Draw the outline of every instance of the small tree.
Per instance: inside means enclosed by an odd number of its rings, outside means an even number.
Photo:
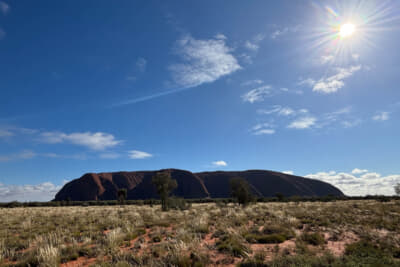
[[[120,188],[117,192],[118,201],[120,205],[126,204],[125,203],[125,201],[127,197],[127,189],[123,188],[121,190]]]
[[[247,181],[241,178],[231,178],[230,183],[231,193],[232,197],[236,198],[240,206],[241,205],[246,205],[252,201],[253,197],[251,193],[249,185]]]
[[[278,200],[279,201],[283,201],[285,197],[282,193],[279,192],[278,191],[275,195]]]
[[[400,195],[400,183],[398,183],[395,187],[395,192],[399,197]]]
[[[156,190],[161,199],[162,211],[167,211],[168,209],[168,199],[169,195],[178,185],[177,186],[177,181],[175,179],[171,179],[171,176],[169,172],[160,172],[155,175],[152,179],[152,183],[156,186]]]

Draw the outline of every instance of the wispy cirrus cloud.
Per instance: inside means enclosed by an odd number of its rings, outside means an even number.
[[[271,85],[264,85],[262,86],[261,86],[251,90],[248,92],[242,95],[242,97],[243,101],[251,103],[263,101],[265,98],[270,97],[273,95],[274,95],[274,91]]]
[[[141,57],[137,59],[136,64],[137,69],[141,72],[144,72],[146,70],[147,64],[147,60],[145,58]]]
[[[8,14],[8,13],[10,10],[10,6],[5,2],[4,1],[0,1],[0,12],[4,15]]]
[[[241,83],[241,86],[256,86],[264,83],[264,81],[260,79],[254,79],[252,80],[248,80],[244,82]]]
[[[0,138],[2,138],[14,136],[14,133],[11,131],[7,129],[0,129]]]
[[[276,29],[270,34],[270,38],[273,39],[278,39],[278,38],[288,34],[290,33],[294,33],[298,32],[301,28],[301,25],[291,26],[282,27],[276,28],[278,26],[274,25]]]
[[[176,63],[169,66],[169,69],[172,73],[174,80],[178,85],[186,88],[195,87],[205,83],[210,83],[215,81],[222,77],[230,74],[240,69],[241,67],[232,52],[234,50],[226,45],[226,38],[219,38],[204,40],[193,39],[189,34],[178,41],[177,44],[176,52],[182,59],[182,63]]]
[[[26,149],[16,153],[4,154],[0,155],[0,162],[5,162],[21,160],[28,160],[41,157],[41,158],[66,159],[72,159],[83,160],[88,159],[86,155],[81,153],[79,154],[59,154],[51,152],[45,152],[41,153]]]
[[[383,111],[384,112],[379,112],[372,117],[373,120],[376,121],[384,121],[389,120],[389,114],[391,113],[387,112]]]
[[[175,52],[181,58],[181,62],[172,64],[168,67],[175,83],[173,87],[179,87],[173,89],[160,91],[152,94],[125,100],[112,104],[111,108],[138,103],[181,92],[207,83],[211,83],[223,77],[235,72],[241,68],[236,58],[233,54],[233,49],[226,45],[227,38],[222,34],[218,34],[215,38],[203,40],[199,40],[187,35],[177,41]]]
[[[317,118],[316,118],[312,116],[305,116],[294,120],[287,126],[288,128],[299,129],[307,129],[315,125]]]
[[[275,133],[275,129],[270,129],[263,128],[253,131],[253,134],[256,135],[271,135]]]
[[[313,91],[327,94],[334,93],[345,86],[345,80],[361,69],[361,65],[357,65],[344,68],[336,68],[335,72],[332,76],[323,77],[318,80],[316,80],[309,78],[302,80],[297,84],[302,85],[306,85],[311,86]]]
[[[276,114],[280,116],[294,116],[300,114],[304,114],[308,113],[308,110],[307,109],[303,109],[295,110],[293,108],[289,107],[284,107],[279,105],[275,105],[270,109],[261,109],[257,110],[257,113],[260,114],[268,115],[272,114]]]
[[[357,168],[350,172],[352,173],[331,171],[327,172],[320,172],[313,174],[309,174],[304,177],[321,180],[333,184],[341,190],[347,195],[354,196],[377,195],[395,195],[394,186],[400,182],[400,174],[387,175],[385,176],[375,172],[370,172]]]
[[[23,150],[23,151],[16,153],[5,155],[0,155],[0,162],[5,162],[18,160],[31,159],[37,156],[38,155],[34,152],[30,150]]]
[[[350,106],[339,109],[334,111],[316,115],[312,113],[308,110],[303,108],[299,109],[295,109],[290,107],[284,106],[276,105],[268,109],[260,109],[256,112],[261,115],[267,115],[270,119],[274,120],[274,117],[281,125],[286,123],[286,128],[293,129],[320,129],[328,127],[342,127],[346,128],[353,127],[360,124],[363,121],[352,114],[352,109]],[[270,123],[266,123],[266,128],[276,128],[276,126]],[[263,125],[263,123],[255,125],[258,126]],[[274,127],[269,126],[273,125]]]
[[[93,150],[104,150],[108,148],[114,147],[123,142],[117,139],[111,134],[100,132],[90,133],[92,132],[78,132],[69,134],[61,132],[44,132],[40,134],[39,141],[50,144],[67,143],[86,147]]]
[[[276,125],[275,125],[272,120],[271,122],[258,123],[250,129],[250,132],[254,135],[270,135],[275,134],[275,131]]]
[[[144,159],[153,157],[153,155],[147,152],[145,152],[137,150],[132,150],[128,152],[129,154],[129,158],[132,159]]]
[[[125,77],[126,80],[131,81],[136,81],[138,77],[138,74],[142,73],[146,71],[147,64],[147,60],[145,58],[141,57],[139,57],[136,61],[134,69],[130,74]]]
[[[245,41],[244,46],[247,49],[254,52],[257,52],[260,46],[260,42],[264,40],[265,39],[265,35],[263,34],[257,34],[250,40]]]

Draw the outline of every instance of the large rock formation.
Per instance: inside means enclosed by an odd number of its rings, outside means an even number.
[[[186,198],[224,198],[230,196],[229,182],[231,178],[240,177],[248,181],[252,190],[255,195],[268,197],[273,196],[279,192],[286,196],[323,196],[327,195],[342,196],[343,194],[339,189],[325,182],[277,172],[261,170],[235,171],[224,171],[193,173],[185,170],[170,169],[161,171],[169,171],[173,179],[177,179],[178,187],[173,191],[173,195]],[[70,199],[71,200],[85,201],[90,200],[112,200],[117,198],[117,191],[122,188],[126,188],[128,192],[128,199],[142,199],[159,198],[151,181],[153,176],[160,171],[136,171],[134,172],[94,173],[89,173],[68,183],[56,194],[55,199],[57,201]]]

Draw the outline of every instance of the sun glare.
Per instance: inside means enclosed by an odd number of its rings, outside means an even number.
[[[355,31],[355,25],[351,23],[348,23],[341,25],[339,30],[339,34],[342,39],[349,37],[353,35]]]

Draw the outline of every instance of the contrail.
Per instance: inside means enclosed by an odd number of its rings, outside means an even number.
[[[163,92],[157,93],[150,95],[128,100],[116,103],[110,106],[111,108],[114,107],[118,107],[126,105],[133,104],[150,100],[156,98],[175,93],[186,90],[191,88],[193,87],[187,87],[183,88],[180,88],[167,91]]]

